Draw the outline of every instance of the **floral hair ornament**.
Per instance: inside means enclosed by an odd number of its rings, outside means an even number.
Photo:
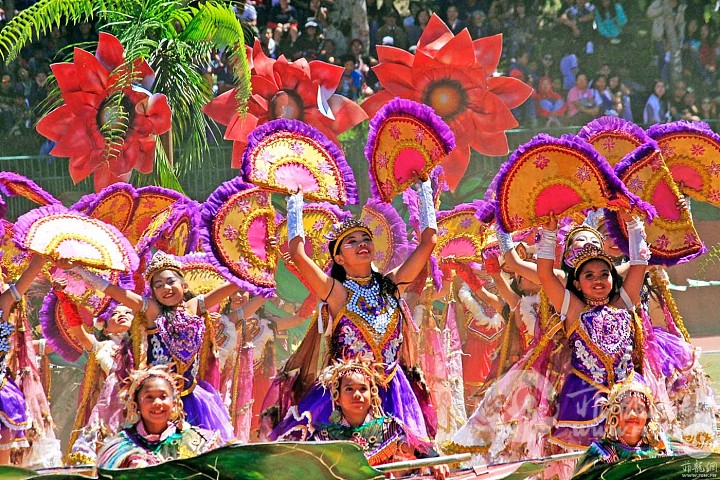
[[[129,374],[124,387],[119,391],[119,398],[125,403],[126,411],[126,422],[129,426],[138,423],[141,419],[139,406],[137,402],[137,396],[142,387],[147,380],[153,378],[159,378],[165,381],[169,384],[173,394],[174,402],[173,410],[171,414],[171,420],[178,420],[184,418],[185,413],[183,407],[181,396],[182,385],[184,381],[182,376],[172,373],[169,365],[162,365],[158,366],[153,366],[146,369],[133,370]]]
[[[184,276],[182,270],[183,266],[181,262],[175,257],[160,250],[155,252],[147,266],[144,275],[145,280],[149,282],[156,273],[167,270],[173,271],[181,276]]]
[[[327,236],[328,240],[334,243],[333,251],[331,252],[333,257],[338,253],[341,244],[344,239],[351,234],[357,232],[363,232],[368,234],[372,239],[373,235],[368,226],[359,220],[352,217],[341,223],[334,225],[332,231]]]
[[[603,235],[596,229],[586,224],[581,224],[570,229],[565,236],[564,243],[564,256],[563,260],[566,266],[573,268],[574,261],[578,249],[571,248],[571,245],[574,238],[582,232],[586,232],[596,236],[602,244]]]
[[[320,374],[318,378],[318,382],[326,390],[330,392],[332,400],[333,408],[335,410],[340,395],[341,379],[353,374],[358,374],[364,377],[368,382],[370,386],[371,400],[371,412],[374,417],[378,418],[383,415],[379,393],[378,386],[381,376],[379,372],[383,370],[382,364],[373,364],[369,359],[361,357],[356,358],[337,360],[331,365],[325,368]]]

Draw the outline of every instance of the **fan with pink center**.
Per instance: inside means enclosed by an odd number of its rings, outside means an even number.
[[[198,228],[200,224],[200,206],[197,202],[183,197],[171,205],[158,212],[145,229],[137,243],[136,249],[141,255],[153,249],[160,250],[179,257],[197,249],[198,242]]]
[[[476,216],[476,207],[470,204],[460,204],[450,211],[441,211],[437,213],[438,225],[438,241],[433,253],[441,263],[445,261],[451,261],[457,263],[482,262],[482,250],[487,240],[489,225],[481,222]]]
[[[357,192],[353,173],[340,149],[317,129],[298,120],[278,119],[266,123],[254,129],[248,137],[248,144],[244,154],[242,171],[246,181],[270,191],[291,195],[301,189],[306,200],[314,202],[328,202],[340,205],[353,204],[357,203]]]
[[[501,168],[494,181],[496,185],[495,206],[497,223],[501,231],[512,232],[534,226],[541,226],[547,222],[552,211],[558,218],[571,217],[580,222],[588,210],[600,208],[631,210],[636,209],[645,213],[650,219],[656,215],[653,207],[628,190],[605,159],[596,152],[594,148],[583,140],[573,135],[565,135],[558,139],[545,134],[539,134],[529,142],[519,147]]]
[[[403,263],[409,254],[409,248],[407,238],[407,227],[404,221],[391,204],[383,202],[375,198],[370,198],[362,210],[360,219],[370,230],[373,234],[373,243],[375,247],[375,254],[374,263],[379,272],[388,272]]]
[[[436,115],[431,107],[409,100],[396,98],[381,108],[371,120],[368,138],[365,148],[365,156],[369,163],[370,188],[373,194],[387,203],[411,186],[420,177],[429,177],[431,173],[456,146],[453,133],[440,117]]]
[[[276,285],[274,276],[278,259],[278,249],[268,246],[268,239],[276,236],[277,215],[271,203],[270,193],[256,186],[244,182],[240,177],[236,178],[221,185],[214,191],[203,205],[200,233],[201,244],[210,261],[227,280],[253,295],[262,295],[268,297],[274,293]]]
[[[605,116],[594,120],[587,124],[578,132],[577,136],[583,139],[593,146],[597,152],[605,158],[613,168],[621,162],[625,156],[651,139],[642,128],[632,123],[617,117],[609,117]]]

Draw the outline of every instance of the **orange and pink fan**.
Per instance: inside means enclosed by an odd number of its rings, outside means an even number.
[[[371,198],[362,209],[360,220],[369,228],[373,235],[373,243],[375,247],[375,257],[373,262],[379,272],[386,273],[397,267],[404,262],[408,255],[407,227],[404,221],[391,204],[383,202],[375,198]]]
[[[669,266],[686,262],[706,251],[694,227],[692,217],[687,209],[678,206],[682,196],[663,160],[659,146],[654,140],[648,138],[648,142],[633,151],[621,162],[615,166],[616,173],[631,192],[655,207],[657,214],[653,222],[645,225],[646,239],[651,252],[650,264],[657,264]],[[623,252],[628,253],[628,237],[626,224],[613,211],[607,211],[606,216],[608,231]]]
[[[720,135],[713,132],[707,124],[700,122],[691,122],[679,121],[674,123],[653,125],[648,131],[648,135],[658,142],[665,163],[669,169],[675,182],[679,185],[682,192],[695,199],[720,207]]]
[[[21,196],[41,206],[55,204],[61,204],[61,202],[40,187],[33,181],[19,174],[12,172],[4,171],[0,173],[0,193],[7,197]],[[0,217],[4,217],[6,210],[6,204],[4,200],[0,198]]]
[[[268,238],[275,236],[276,232],[277,215],[271,202],[270,193],[256,186],[243,182],[242,178],[237,177],[218,187],[202,206],[201,243],[211,262],[226,279],[252,295],[272,296],[276,286],[274,277],[278,259],[277,249],[268,246]]]
[[[390,202],[396,196],[404,191],[414,183],[417,177],[429,177],[434,168],[456,147],[453,133],[441,118],[429,106],[405,99],[396,98],[385,105],[377,112],[370,122],[368,138],[365,149],[365,156],[369,163],[370,186],[372,194],[386,202]]]
[[[594,148],[583,140],[573,135],[565,135],[558,139],[545,134],[539,134],[529,142],[519,147],[500,169],[496,183],[496,216],[499,228],[506,232],[512,232],[533,226],[541,226],[547,222],[552,211],[557,217],[573,217],[579,222],[589,209],[605,208],[630,210],[637,207],[651,217],[655,215],[654,208],[630,192],[614,172],[606,160],[596,152]]]
[[[604,157],[613,168],[622,161],[624,157],[651,139],[642,128],[621,118],[605,116],[594,120],[586,125],[578,132],[577,136],[583,139],[594,147],[597,152]]]
[[[437,213],[438,233],[438,241],[433,253],[440,262],[449,261],[456,263],[482,262],[483,258],[482,252],[487,239],[489,225],[481,222],[476,216],[477,207],[470,204],[461,204],[449,211],[442,211]]]
[[[340,149],[316,128],[297,120],[277,119],[266,123],[254,129],[248,137],[248,144],[243,156],[242,169],[245,180],[268,191],[286,194],[292,194],[302,189],[305,199],[312,202],[328,202],[340,205],[353,204],[357,203],[357,192],[352,171]]]

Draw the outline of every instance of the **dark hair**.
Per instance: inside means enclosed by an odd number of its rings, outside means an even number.
[[[593,260],[589,260],[579,267],[579,271],[574,269],[570,270],[565,270],[568,272],[567,275],[566,289],[576,296],[581,299],[585,298],[581,291],[575,286],[574,282],[579,279],[579,277],[583,269]],[[612,289],[609,296],[611,300],[618,294],[622,285],[623,281],[622,277],[618,273],[615,267],[611,265],[610,272],[612,280]]]

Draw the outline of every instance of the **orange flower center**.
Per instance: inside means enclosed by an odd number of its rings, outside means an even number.
[[[281,118],[302,120],[304,115],[304,106],[301,97],[295,92],[287,90],[281,90],[276,93],[270,101],[269,106],[269,112],[272,119],[276,119]]]
[[[467,103],[467,97],[460,83],[456,80],[444,79],[429,85],[423,96],[423,103],[432,107],[437,115],[441,117],[447,122],[465,110]]]

